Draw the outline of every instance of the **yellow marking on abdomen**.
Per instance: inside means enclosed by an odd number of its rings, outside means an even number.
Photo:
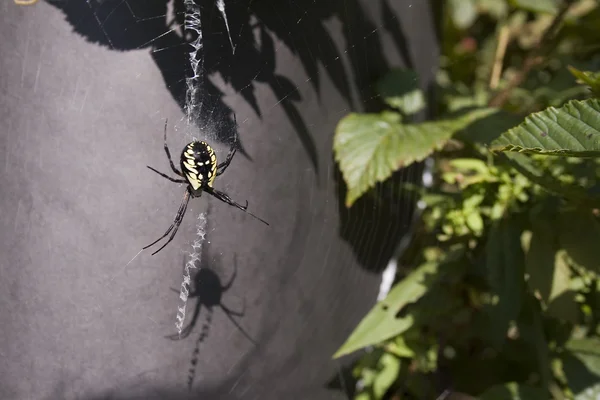
[[[193,173],[198,174],[198,170],[194,167],[196,166],[192,164],[190,164],[184,161],[183,164],[186,169]]]
[[[201,187],[201,182],[197,177],[190,174],[186,174],[188,181],[195,191]]]

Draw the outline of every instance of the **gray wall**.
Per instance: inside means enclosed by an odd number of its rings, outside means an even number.
[[[390,208],[366,199],[348,212],[341,205],[343,189],[331,153],[334,128],[339,119],[352,110],[367,110],[377,106],[369,84],[389,67],[412,66],[422,75],[425,89],[431,82],[437,51],[428,2],[397,0],[280,1],[226,2],[236,53],[233,57],[222,21],[210,1],[202,4],[206,51],[202,109],[196,110],[201,131],[186,127],[183,110],[186,49],[178,35],[167,30],[164,14],[173,10],[162,1],[53,1],[22,8],[4,0],[0,6],[0,251],[0,399],[200,398],[207,399],[318,399],[345,398],[343,392],[325,388],[345,364],[329,358],[375,301],[382,269],[411,218],[406,198]],[[185,189],[147,170],[146,165],[169,172],[162,146],[163,119],[169,118],[170,145],[176,158],[190,136],[211,137],[222,158],[233,132],[232,110],[236,113],[241,148],[227,171],[214,185],[242,203],[248,198],[250,210],[270,222],[268,227],[207,195],[193,200],[175,240],[155,257],[140,249],[160,236],[172,221]],[[179,298],[170,288],[179,286],[184,262],[195,238],[196,217],[208,211],[208,233],[202,256],[202,267],[210,269],[200,287],[205,293],[195,326],[187,338],[171,341]],[[233,311],[244,311],[243,317],[233,316],[238,328],[218,305],[219,301]],[[223,292],[206,282],[225,283],[237,271],[231,287]],[[190,373],[195,377],[191,395],[186,388]],[[399,179],[412,179],[418,174],[405,170]],[[196,300],[189,300],[188,317],[192,317]]]

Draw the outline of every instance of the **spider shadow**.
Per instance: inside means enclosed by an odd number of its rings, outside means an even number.
[[[231,145],[236,134],[231,110],[224,101],[225,94],[213,82],[212,77],[217,75],[245,100],[260,119],[276,105],[281,107],[292,126],[315,172],[319,171],[318,150],[311,127],[302,115],[300,107],[307,88],[311,88],[321,103],[322,76],[326,75],[334,88],[347,103],[349,111],[360,106],[369,111],[377,103],[372,88],[374,80],[390,69],[383,51],[381,30],[390,32],[406,65],[412,64],[396,9],[383,1],[384,24],[378,27],[359,0],[334,0],[317,4],[312,0],[296,0],[292,3],[248,0],[239,0],[226,9],[227,22],[230,28],[229,34],[215,0],[197,0],[196,4],[200,7],[204,46],[201,55],[202,75],[198,81],[197,98],[192,99],[195,105],[189,114],[201,137],[209,133],[220,143]],[[74,31],[90,41],[114,50],[125,51],[148,49],[164,80],[166,86],[182,110],[186,110],[186,77],[191,76],[188,39],[183,33],[185,18],[185,6],[182,0],[141,1],[127,0],[117,2],[46,0],[49,4],[61,10]],[[302,84],[277,72],[276,58],[280,46],[275,44],[275,37],[300,61],[307,79]],[[260,107],[257,94],[261,92],[259,85],[267,85],[276,98],[274,105],[265,110]],[[333,18],[340,22],[339,34],[328,25]],[[242,143],[238,141],[237,148],[246,156]],[[229,42],[231,33],[234,49]],[[347,57],[349,68],[343,64]]]
[[[188,389],[191,390],[196,373],[196,369],[201,345],[205,342],[209,335],[215,307],[221,309],[227,317],[243,335],[243,336],[255,346],[258,346],[257,342],[250,336],[234,317],[242,318],[245,314],[245,300],[241,311],[235,311],[223,304],[223,296],[232,286],[237,276],[237,261],[234,255],[234,271],[227,283],[223,284],[217,274],[212,269],[200,266],[199,270],[193,275],[192,284],[187,298],[195,299],[194,311],[191,320],[187,326],[183,327],[180,333],[165,336],[165,338],[176,341],[184,339],[190,336],[199,323],[202,308],[206,309],[206,317],[201,327],[190,362],[191,366],[188,372]],[[181,291],[171,287],[171,290],[179,294]]]

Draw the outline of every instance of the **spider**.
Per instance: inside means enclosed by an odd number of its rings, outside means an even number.
[[[188,183],[180,206],[173,223],[161,237],[143,249],[151,247],[171,233],[167,242],[151,255],[156,254],[169,244],[173,239],[184,217],[190,197],[196,198],[201,196],[202,192],[206,192],[220,200],[245,212],[267,225],[267,222],[247,211],[248,202],[243,206],[235,202],[226,194],[213,188],[214,179],[226,170],[236,152],[235,142],[231,148],[224,162],[218,164],[214,150],[205,141],[194,141],[187,144],[182,151],[180,159],[181,169],[184,173],[180,172],[173,163],[167,143],[168,118],[165,122],[164,135],[164,149],[167,155],[172,171],[179,176],[186,179],[175,179],[149,166],[146,167],[174,183]]]

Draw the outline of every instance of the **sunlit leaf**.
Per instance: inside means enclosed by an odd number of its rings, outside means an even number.
[[[470,27],[474,22],[477,16],[477,11],[476,6],[474,0],[450,0],[450,6],[449,8],[452,12],[451,16],[453,22],[456,27],[462,29],[466,29]]]
[[[562,356],[564,374],[567,378],[570,390],[574,393],[576,399],[597,399],[600,392],[600,339],[596,338],[586,338],[582,339],[571,339],[566,345],[567,351]]]
[[[437,149],[441,148],[454,134],[476,120],[485,117],[496,110],[490,109],[477,109],[458,116],[454,119],[416,124],[402,124],[399,113],[387,112],[379,114],[351,114],[341,120],[338,125],[334,139],[334,154],[348,188],[346,204],[349,207],[363,194],[377,183],[385,180],[400,168],[424,159]]]
[[[545,390],[523,384],[513,382],[508,384],[494,386],[486,391],[478,397],[481,400],[548,400],[549,396]]]
[[[425,294],[429,286],[435,282],[439,264],[433,262],[422,265],[393,287],[384,300],[376,304],[364,318],[346,341],[334,355],[335,359],[370,345],[374,345],[408,330],[414,322],[414,317],[409,314],[405,316],[398,316],[399,311],[407,304],[415,302]]]
[[[542,13],[555,14],[558,9],[556,0],[510,0],[511,4],[516,7],[522,9],[536,13]]]
[[[424,109],[425,105],[425,98],[419,86],[419,81],[418,74],[414,71],[406,69],[398,69],[390,72],[377,82],[376,86],[377,91],[388,105],[399,110],[406,115],[412,115]]]
[[[390,354],[385,353],[380,360],[380,369],[373,383],[373,393],[376,399],[383,399],[386,392],[395,381],[397,379],[400,369],[401,360],[400,359]]]
[[[554,270],[552,290],[549,297],[546,315],[558,318],[565,321],[569,321],[576,324],[579,320],[578,305],[575,300],[575,293],[571,288],[571,281],[572,275],[570,267],[565,258],[565,252],[562,250],[556,253]]]
[[[406,342],[405,338],[402,336],[397,336],[393,342],[389,343],[386,347],[386,351],[390,352],[398,357],[403,357],[410,358],[415,356],[415,352]]]
[[[506,151],[539,154],[585,157],[600,156],[600,100],[594,99],[589,99],[582,101],[572,101],[559,108],[550,107],[543,111],[529,115],[523,123],[505,132],[492,143],[491,150],[496,151]]]

